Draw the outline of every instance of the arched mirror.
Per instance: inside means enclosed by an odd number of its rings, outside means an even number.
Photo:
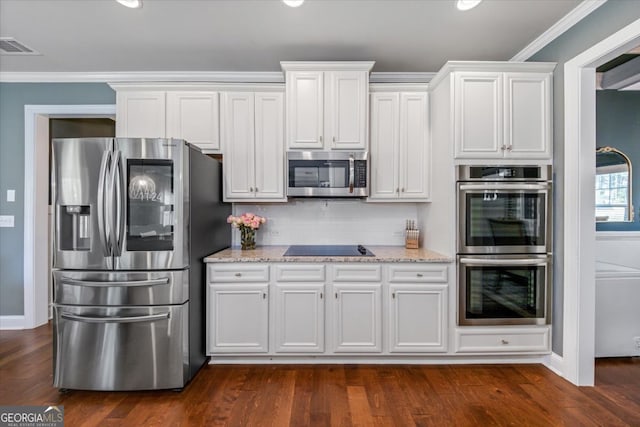
[[[628,156],[615,148],[606,146],[608,147],[600,147],[596,149],[596,182],[595,186],[596,200],[596,210],[595,214],[597,222],[624,222],[633,220],[632,189],[632,165]]]

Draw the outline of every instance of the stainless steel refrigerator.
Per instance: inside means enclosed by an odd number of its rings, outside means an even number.
[[[185,141],[170,139],[83,138],[78,139],[54,139],[52,155],[52,197],[54,208],[53,270],[54,298],[54,386],[63,389],[108,390],[182,389],[205,362],[204,294],[205,275],[202,257],[230,246],[231,231],[226,221],[232,206],[222,203],[221,164]]]

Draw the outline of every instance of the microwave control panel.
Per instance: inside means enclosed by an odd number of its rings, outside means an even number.
[[[354,188],[367,188],[367,161],[363,160],[356,160],[354,166]]]

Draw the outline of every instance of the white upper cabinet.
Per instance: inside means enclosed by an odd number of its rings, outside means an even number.
[[[286,91],[287,100],[286,109],[287,149],[351,149],[366,150],[367,144],[368,93],[369,72],[373,66],[373,62],[280,62],[285,71]]]
[[[552,74],[555,64],[549,63],[449,62],[429,85],[434,88],[450,76],[452,80],[453,124],[453,137],[455,149],[456,159],[490,160],[509,159],[526,161],[532,159],[551,160],[552,152]]]
[[[224,155],[224,200],[229,201],[285,201],[284,188],[283,108],[283,94],[276,92],[227,92],[222,94],[222,132]]]
[[[203,150],[214,152],[220,151],[219,124],[219,92],[206,92],[202,91],[192,92],[173,91],[167,93],[167,100],[166,113],[167,117],[166,132],[167,137],[183,139],[198,146]]]
[[[116,98],[116,136],[121,137],[142,138],[140,137],[158,138],[162,138],[166,137],[166,92],[162,91],[151,91],[135,90],[133,91],[117,91]]]
[[[371,98],[371,182],[370,201],[428,201],[430,184],[430,150],[428,134],[428,96],[425,90],[421,92],[388,91],[390,87],[381,92],[372,92]]]
[[[111,84],[116,91],[116,137],[147,137],[172,138],[183,139],[192,144],[196,145],[206,153],[220,153],[219,120],[219,94],[212,85],[202,84],[198,85],[168,84],[164,85],[154,84]]]
[[[551,118],[551,73],[504,73],[504,95],[505,103],[504,126],[504,144],[509,155],[530,158],[544,158],[551,157],[551,141],[552,137]]]

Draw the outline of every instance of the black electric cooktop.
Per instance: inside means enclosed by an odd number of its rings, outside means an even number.
[[[366,256],[374,256],[374,254],[362,245],[291,245],[284,254],[284,256],[343,256],[347,257]]]

